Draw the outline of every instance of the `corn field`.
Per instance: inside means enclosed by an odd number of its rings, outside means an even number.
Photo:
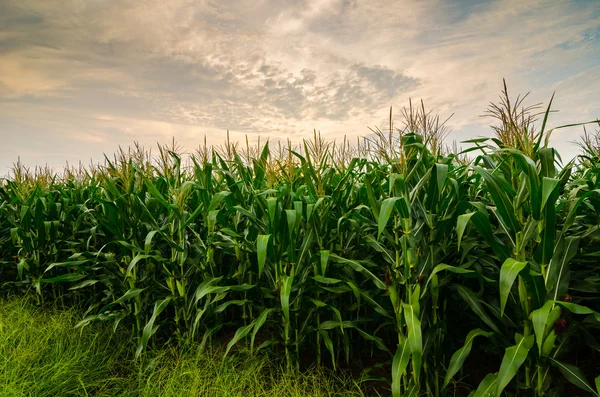
[[[160,146],[157,157],[141,146],[122,151],[99,166],[66,169],[63,176],[44,169],[30,172],[19,163],[0,185],[0,283],[3,296],[33,294],[42,304],[82,308],[86,313],[78,328],[100,322],[130,330],[140,359],[155,345],[169,342],[206,350],[222,343],[228,355],[241,345],[279,357],[290,372],[311,364],[342,368],[365,360],[364,378],[386,379],[392,396],[556,396],[576,389],[575,395],[600,395],[600,267],[600,152],[596,134],[585,134],[580,158],[566,164],[548,143],[550,107],[536,120],[535,108],[523,108],[521,98],[511,102],[505,88],[501,102],[489,107],[495,137],[472,140],[463,152],[444,146],[445,124],[422,107],[404,108],[400,129],[391,124],[388,132],[379,130],[357,142],[326,143],[318,134],[299,145],[265,142],[252,146],[228,142],[222,147],[201,146],[194,155],[184,155],[177,145]],[[483,367],[488,373],[470,375],[473,367]]]

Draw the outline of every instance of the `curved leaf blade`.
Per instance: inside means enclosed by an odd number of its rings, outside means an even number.
[[[530,335],[526,337],[522,337],[520,341],[517,344],[506,349],[498,375],[498,381],[495,395],[500,396],[505,387],[506,387],[517,373],[519,369],[527,358],[529,351],[534,343],[535,335]]]
[[[471,350],[474,339],[478,336],[490,337],[494,333],[484,331],[478,328],[469,332],[469,333],[465,339],[464,345],[453,354],[450,361],[443,385],[443,388],[445,388],[453,377],[460,369],[463,366],[464,362],[469,355]]]
[[[590,393],[590,394],[598,396],[598,392],[595,391],[587,381],[585,376],[582,371],[578,367],[565,363],[559,361],[550,357],[549,358],[551,363],[560,370],[561,374],[570,382],[578,387],[583,390]]]
[[[518,261],[512,258],[508,258],[503,264],[500,270],[500,277],[499,275],[501,310],[501,315],[504,315],[504,311],[508,297],[508,296],[516,278],[521,271],[527,266],[527,262]]]

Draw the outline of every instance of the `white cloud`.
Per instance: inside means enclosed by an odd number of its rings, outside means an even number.
[[[487,121],[480,118],[488,102],[497,99],[504,76],[512,93],[532,91],[532,102],[548,100],[553,90],[557,90],[556,105],[562,111],[552,117],[558,123],[600,116],[597,93],[600,58],[600,10],[591,2],[544,1],[410,0],[399,2],[340,0],[189,1],[183,0],[137,2],[132,0],[115,2],[71,0],[58,8],[54,2],[38,0],[16,0],[0,4],[0,134],[28,134],[46,137],[49,150],[64,145],[64,139],[78,137],[69,147],[88,144],[83,154],[101,158],[101,152],[136,141],[168,140],[171,135],[190,146],[207,134],[221,138],[227,128],[234,136],[305,137],[316,127],[328,138],[369,133],[366,127],[385,122],[391,104],[396,108],[406,105],[408,98],[422,99],[445,116],[456,113],[451,122],[458,138],[479,129],[488,134]],[[27,148],[15,137],[11,149],[0,148],[1,170]],[[555,141],[564,144],[571,133],[556,133]]]

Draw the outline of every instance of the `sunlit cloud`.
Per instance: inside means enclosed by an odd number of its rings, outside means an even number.
[[[173,137],[191,151],[207,136],[209,143],[221,144],[228,129],[233,139],[257,138],[301,140],[317,129],[330,140],[369,134],[368,126],[384,126],[391,106],[397,109],[421,98],[444,117],[454,114],[449,123],[454,130],[449,139],[461,140],[490,134],[489,121],[480,117],[489,102],[496,100],[505,77],[513,94],[531,91],[531,103],[547,101],[556,90],[555,103],[560,112],[552,115],[552,124],[584,121],[600,117],[600,8],[595,1],[546,1],[412,0],[399,2],[336,0],[187,1],[92,1],[76,0],[60,3],[44,0],[12,0],[0,2],[0,131],[4,143],[0,149],[0,175],[20,155],[24,162],[54,165],[102,159],[102,154],[137,141],[149,146]],[[577,151],[570,143],[582,129],[556,132],[552,140],[569,158]]]

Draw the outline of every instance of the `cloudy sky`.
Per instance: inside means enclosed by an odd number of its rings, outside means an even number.
[[[24,164],[52,166],[102,160],[102,155],[136,142],[149,146],[170,141],[173,137],[190,152],[207,136],[210,143],[221,143],[228,128],[233,139],[261,137],[303,139],[316,129],[331,140],[369,134],[369,127],[384,126],[390,105],[400,110],[410,99],[422,99],[445,118],[453,113],[451,141],[490,135],[489,120],[480,117],[490,101],[497,101],[504,76],[513,94],[531,91],[530,102],[547,101],[556,91],[555,108],[561,111],[551,116],[551,126],[600,118],[600,0],[397,0],[243,0],[239,1],[185,0],[0,0],[0,176],[20,156]],[[577,154],[572,142],[583,132],[580,127],[557,131],[552,142],[567,157]]]

